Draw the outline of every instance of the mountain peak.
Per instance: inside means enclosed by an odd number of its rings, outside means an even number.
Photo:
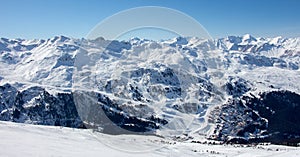
[[[52,42],[56,42],[54,41],[61,42],[65,42],[66,40],[70,40],[70,38],[62,35],[58,36],[56,36],[50,39],[51,41]]]
[[[173,44],[181,45],[185,45],[189,43],[188,42],[187,38],[179,36],[179,37],[174,38],[173,40]]]
[[[249,43],[253,41],[255,41],[256,43],[257,39],[249,34],[246,34],[242,36],[242,41],[244,42],[248,42]]]

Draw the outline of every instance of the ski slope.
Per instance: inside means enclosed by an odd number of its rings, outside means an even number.
[[[66,157],[87,156],[101,156],[114,157],[118,156],[127,157],[147,157],[151,156],[155,157],[164,156],[176,157],[193,156],[240,156],[244,157],[267,156],[277,157],[281,156],[296,157],[300,155],[300,148],[283,146],[269,145],[266,146],[262,145],[248,147],[245,145],[217,145],[205,144],[191,143],[191,141],[182,142],[178,141],[172,141],[157,137],[151,136],[124,135],[114,136],[102,134],[96,134],[89,130],[84,130],[61,127],[32,125],[28,124],[20,124],[9,122],[0,122],[0,156],[3,157],[21,156],[26,157],[32,156],[47,157],[55,157],[62,156]]]

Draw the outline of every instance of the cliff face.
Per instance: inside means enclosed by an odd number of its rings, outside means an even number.
[[[22,91],[19,91],[8,83],[0,87],[1,101],[1,112],[0,116],[1,120],[17,122],[22,123],[27,123],[43,125],[63,126],[79,128],[84,127],[84,126],[77,112],[72,93],[58,93],[57,95],[53,95],[49,94],[46,90],[40,87],[32,87]]]

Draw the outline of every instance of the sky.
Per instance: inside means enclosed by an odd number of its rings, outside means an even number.
[[[182,12],[198,21],[208,32],[214,38],[225,37],[231,35],[239,35],[250,34],[256,37],[273,37],[277,36],[290,37],[300,37],[300,0],[253,0],[249,1],[239,0],[192,0],[188,1],[178,0],[107,0],[103,1],[97,0],[0,0],[0,37],[34,39],[41,38],[46,39],[58,35],[63,35],[76,38],[86,37],[89,32],[100,22],[121,11],[132,8],[146,6],[157,6],[170,8]],[[119,24],[122,25],[122,20]]]

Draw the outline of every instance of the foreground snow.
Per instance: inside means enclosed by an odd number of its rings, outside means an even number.
[[[300,148],[293,147],[269,145],[267,146],[257,146],[249,147],[238,145],[216,145],[202,144],[187,142],[177,142],[151,136],[124,135],[118,136],[113,136],[102,134],[96,134],[89,130],[84,130],[58,127],[21,124],[0,121],[0,126],[0,156],[73,156],[118,156],[127,157],[138,156],[169,156],[173,157],[192,156],[273,156],[284,156],[295,157],[300,155]]]

